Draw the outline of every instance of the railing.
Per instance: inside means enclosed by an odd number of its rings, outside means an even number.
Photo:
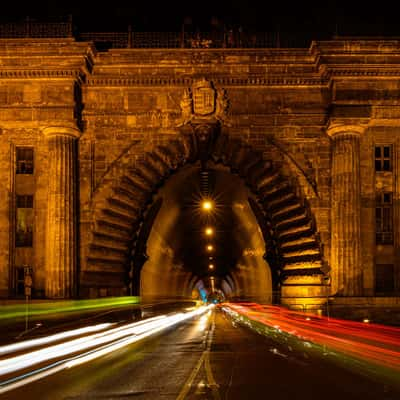
[[[113,48],[196,48],[200,49],[211,48],[252,48],[309,47],[311,40],[299,37],[294,34],[280,34],[276,32],[250,32],[239,30],[233,30],[202,32],[183,31],[179,32],[143,32],[133,31],[130,26],[125,32],[78,32],[74,26],[71,19],[53,22],[40,22],[28,18],[21,22],[0,23],[0,38],[61,38],[74,37],[78,41],[91,41],[99,50]]]
[[[0,23],[0,38],[58,38],[71,37],[73,34],[73,28],[72,21],[54,22],[39,22],[31,20],[28,18],[24,21],[20,22]]]

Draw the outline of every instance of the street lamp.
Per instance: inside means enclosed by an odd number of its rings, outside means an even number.
[[[205,211],[211,211],[213,209],[214,205],[212,201],[208,199],[204,199],[201,204],[201,208]]]
[[[212,270],[214,269],[214,265],[213,264],[209,264],[209,269]]]
[[[206,251],[212,251],[213,250],[213,246],[211,245],[207,245],[206,249],[208,250]]]
[[[206,235],[208,236],[212,236],[214,232],[213,228],[211,227],[206,227],[205,232]]]

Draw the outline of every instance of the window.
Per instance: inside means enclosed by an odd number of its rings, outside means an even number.
[[[376,201],[376,244],[393,244],[393,214],[392,193],[383,192],[377,194]]]
[[[32,267],[28,266],[24,265],[26,266],[19,266],[15,267],[15,292],[16,296],[21,296],[25,295],[25,276],[28,274],[32,276]]]
[[[15,243],[16,247],[32,247],[33,243],[33,222],[34,218],[33,207],[33,195],[17,195],[16,202],[16,228]]]
[[[376,293],[389,293],[393,292],[395,288],[394,283],[394,264],[376,264],[375,275],[375,289]]]
[[[375,171],[392,171],[392,146],[390,145],[377,145],[379,146],[375,146]]]
[[[16,150],[16,173],[19,174],[33,174],[34,169],[33,158],[34,155],[33,148],[25,147],[17,147]]]

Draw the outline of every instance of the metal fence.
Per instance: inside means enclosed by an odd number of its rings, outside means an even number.
[[[72,21],[60,22],[46,22],[46,23],[34,21],[27,19],[24,21],[20,22],[0,23],[0,38],[60,38],[71,37],[73,34],[73,28]]]
[[[74,26],[71,19],[53,22],[40,22],[28,18],[21,22],[0,23],[0,38],[61,38],[74,37],[79,41],[91,41],[98,49],[121,48],[196,48],[200,49],[211,48],[268,48],[291,47],[309,47],[311,41],[295,34],[271,32],[250,32],[239,30],[231,30],[204,32],[191,32],[187,31],[175,32],[143,32],[133,31],[130,26],[126,31],[114,32],[79,32]]]

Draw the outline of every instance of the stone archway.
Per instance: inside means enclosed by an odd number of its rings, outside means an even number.
[[[103,201],[96,206],[91,236],[87,250],[87,266],[82,275],[81,284],[90,286],[95,279],[96,274],[108,275],[108,294],[120,294],[130,281],[129,273],[133,250],[137,247],[146,211],[152,201],[152,196],[171,174],[187,163],[192,163],[198,160],[204,163],[205,153],[216,163],[221,163],[230,168],[231,172],[240,176],[259,200],[252,207],[262,231],[264,239],[269,250],[265,256],[281,285],[281,299],[284,304],[317,307],[326,300],[327,287],[324,280],[324,261],[313,217],[307,201],[299,195],[300,191],[282,171],[282,165],[272,160],[265,160],[261,153],[240,139],[232,138],[226,131],[211,139],[201,128],[208,140],[202,140],[193,129],[185,129],[181,135],[176,137],[167,144],[155,147],[152,151],[145,153],[141,161],[135,165],[127,160],[121,161],[119,179],[111,184]]]

